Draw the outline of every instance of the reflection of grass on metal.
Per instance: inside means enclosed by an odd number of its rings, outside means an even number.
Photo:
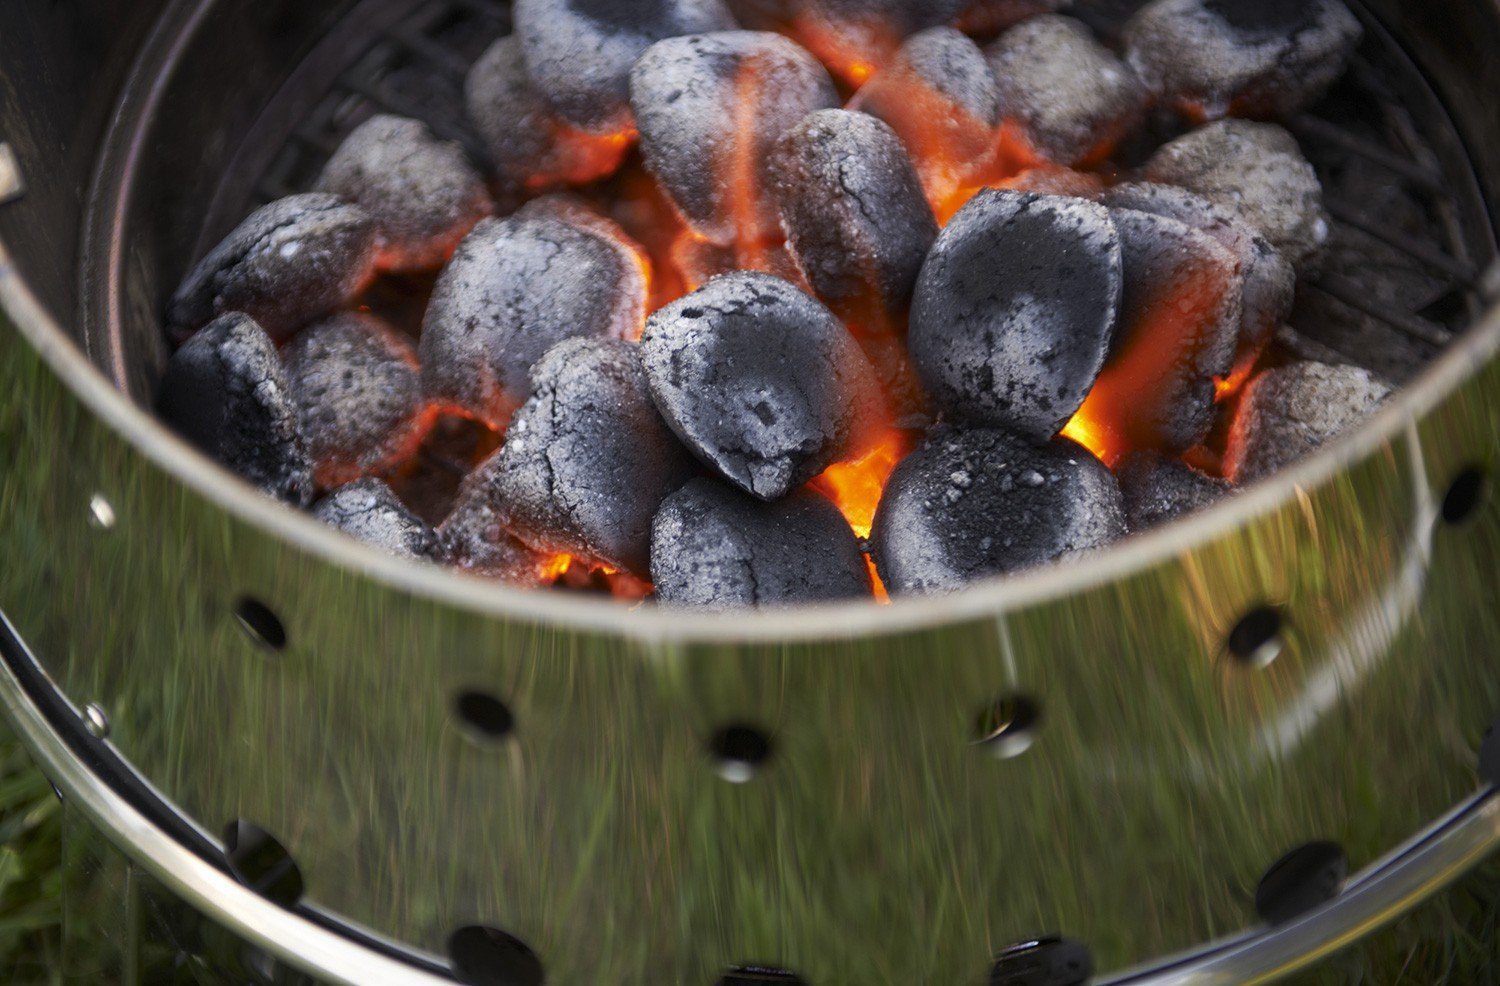
[[[62,823],[60,806],[43,776],[32,768],[23,752],[0,723],[0,981],[15,986],[43,986],[57,981],[62,923]],[[1500,983],[1500,860],[1492,861],[1393,926],[1289,982],[1301,986],[1341,986],[1348,983],[1376,986],[1426,986],[1434,984]],[[89,915],[83,923],[94,928],[107,927],[124,915]]]

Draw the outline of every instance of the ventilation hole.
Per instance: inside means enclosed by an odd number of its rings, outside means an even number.
[[[1280,609],[1270,605],[1264,605],[1247,612],[1229,632],[1227,640],[1228,652],[1237,660],[1248,667],[1257,668],[1267,667],[1279,657],[1284,647],[1283,629],[1284,621]]]
[[[546,977],[541,961],[529,947],[511,935],[493,928],[478,925],[459,928],[449,937],[448,950],[454,973],[461,982],[476,986],[541,986]]]
[[[510,734],[514,727],[514,718],[508,707],[498,698],[488,693],[470,690],[459,693],[454,702],[455,712],[473,737],[486,741],[496,741]]]
[[[710,742],[710,749],[715,759],[717,771],[724,779],[733,783],[747,783],[769,759],[772,752],[772,742],[764,732],[752,726],[741,724],[735,724],[722,729],[714,735]]]
[[[241,882],[266,898],[284,906],[291,906],[301,898],[304,886],[300,871],[290,854],[275,838],[254,823],[240,819],[230,823],[224,832],[225,859],[232,874]]]
[[[1500,786],[1500,720],[1496,720],[1486,731],[1480,745],[1478,761],[1478,771],[1480,779],[1484,782],[1493,785]]]
[[[997,955],[992,965],[988,981],[990,986],[1080,986],[1093,975],[1094,963],[1090,949],[1080,942],[1055,936],[1048,936],[1018,943],[1007,948]]]
[[[1490,493],[1488,475],[1484,469],[1473,466],[1460,473],[1453,481],[1444,497],[1441,508],[1441,517],[1446,524],[1454,526],[1463,524],[1471,520],[1481,511]]]
[[[984,708],[976,718],[973,742],[998,758],[1007,759],[1019,756],[1033,745],[1040,720],[1040,709],[1036,702],[1022,694],[1016,693],[1001,697]]]
[[[790,986],[806,986],[806,982],[801,977],[790,971],[780,968],[751,965],[732,968],[717,980],[715,986],[765,986],[765,984],[790,984]]]
[[[236,604],[234,612],[237,623],[249,638],[258,646],[271,651],[282,651],[287,646],[287,635],[283,624],[273,611],[265,604],[251,597],[242,597]]]
[[[1349,866],[1347,856],[1341,846],[1331,841],[1314,841],[1299,847],[1286,854],[1268,869],[1255,890],[1255,908],[1257,915],[1268,924],[1276,925],[1285,923],[1337,896],[1348,874]]]

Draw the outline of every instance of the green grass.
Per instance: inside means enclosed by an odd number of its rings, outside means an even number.
[[[57,981],[62,923],[62,811],[45,778],[32,767],[17,742],[0,726],[0,981],[15,986],[40,986]],[[1500,983],[1500,859],[1494,859],[1400,921],[1291,982],[1301,986],[1414,986]],[[84,921],[88,924],[107,927],[116,916],[107,914]]]

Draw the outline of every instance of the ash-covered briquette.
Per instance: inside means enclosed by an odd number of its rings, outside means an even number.
[[[829,310],[782,279],[759,273],[741,272],[717,277],[696,292],[666,306],[650,317],[641,346],[641,357],[657,407],[676,434],[702,460],[740,488],[764,500],[778,499],[833,464],[859,453],[867,429],[881,417],[880,399],[872,368],[857,342]]]
[[[839,511],[824,497],[804,489],[772,503],[763,502],[712,478],[696,478],[664,500],[653,522],[651,572],[657,599],[664,604],[722,610],[743,607],[769,607],[866,597],[872,592],[870,575],[855,534]]]
[[[843,317],[860,322],[868,329],[887,328],[908,305],[918,271],[939,230],[916,173],[899,138],[889,126],[869,115],[842,110],[823,110],[809,115],[784,135],[777,149],[777,195],[790,250],[817,296]]]
[[[692,457],[676,439],[654,407],[636,345],[624,341],[574,337],[553,347],[533,369],[531,396],[513,418],[504,446],[480,468],[495,510],[515,536],[542,552],[566,553],[590,563],[609,566],[644,575],[649,567],[651,522],[663,499],[693,475]]]
[[[437,282],[425,318],[419,346],[426,397],[442,407],[454,408],[500,430],[526,396],[530,370],[540,356],[562,339],[580,336],[626,338],[638,334],[644,317],[646,288],[642,267],[628,259],[617,240],[572,223],[540,216],[481,221],[464,241]]]
[[[297,415],[280,358],[271,339],[253,319],[238,312],[221,316],[195,334],[168,360],[155,404],[162,419],[187,440],[255,486],[280,499],[303,507],[314,495],[312,469],[299,428]]]
[[[1212,119],[1233,113],[1254,116],[1286,116],[1314,103],[1342,75],[1363,34],[1361,25],[1342,0],[1156,0],[1142,8],[1127,25],[1123,36],[1126,58],[1156,96],[1195,115]]]
[[[1272,244],[1235,214],[1190,191],[1173,186],[1147,183],[1131,183],[1112,187],[1104,197],[1105,204],[1113,208],[1126,208],[1174,219],[1210,236],[1238,256],[1242,283],[1240,331],[1234,363],[1235,372],[1247,372],[1293,308],[1297,276],[1289,263]]]
[[[1076,171],[1058,166],[1042,165],[1024,170],[997,183],[993,187],[1016,192],[1029,192],[1038,194],[1089,199],[1098,199],[1102,197],[1106,188],[1104,181],[1093,173]]]
[[[257,210],[239,225],[192,270],[173,297],[166,312],[170,330],[180,338],[225,312],[240,312],[253,318],[274,340],[283,341],[303,325],[349,303],[373,278],[379,251],[379,238],[373,218],[361,208],[324,193],[308,193],[280,199]]]
[[[593,135],[575,128],[558,119],[539,95],[526,72],[519,39],[512,34],[495,42],[474,65],[466,79],[464,97],[467,116],[481,142],[503,197],[511,204],[526,194],[595,181],[615,172],[632,145],[628,134]]]
[[[452,510],[438,527],[436,555],[441,562],[473,574],[521,587],[537,587],[541,585],[546,558],[516,537],[508,528],[507,515],[492,486],[498,473],[493,456],[486,464],[468,475],[460,485]]]
[[[373,478],[365,478],[340,487],[319,501],[313,509],[314,516],[347,534],[396,555],[411,558],[431,558],[436,551],[437,537],[433,530],[406,507],[383,481]]]
[[[1047,162],[1070,167],[1088,163],[1106,154],[1143,115],[1148,97],[1132,69],[1101,45],[1085,25],[1069,17],[1047,14],[1027,20],[1007,31],[985,50],[995,78],[1002,116],[1029,148]]]
[[[515,0],[514,21],[528,75],[544,103],[563,120],[583,130],[601,134],[627,132],[631,127],[629,76],[634,63],[653,43],[678,36],[734,30],[738,25],[721,0]]]
[[[1152,451],[1138,451],[1129,454],[1116,466],[1115,474],[1122,492],[1125,518],[1130,531],[1138,533],[1162,525],[1208,508],[1228,495],[1232,488],[1228,482],[1199,471],[1183,462]]]
[[[1321,253],[1329,237],[1329,221],[1323,209],[1322,187],[1312,166],[1302,155],[1294,136],[1276,125],[1224,119],[1194,131],[1164,146],[1144,165],[1143,176],[1147,181],[1181,186],[1242,217],[1284,255],[1294,268],[1308,267]]]
[[[865,112],[888,123],[908,148],[929,197],[936,202],[976,176],[992,161],[1001,107],[992,71],[978,45],[966,35],[950,27],[937,27],[914,34],[897,51],[892,60],[858,89],[848,107]]]
[[[645,164],[695,231],[715,243],[759,242],[780,237],[780,225],[773,194],[775,175],[773,149],[783,133],[814,110],[838,107],[840,100],[826,70],[807,52],[780,35],[766,32],[733,31],[663,40],[646,51],[631,71],[631,92]]]
[[[282,354],[289,388],[298,411],[301,430],[319,486],[329,489],[394,467],[415,451],[432,420],[422,396],[417,357],[409,341],[383,320],[362,312],[345,312],[306,328],[285,347]]]
[[[940,430],[896,468],[886,487],[874,520],[870,549],[885,587],[894,594],[953,592],[978,579],[1013,572],[1106,546],[1126,532],[1120,488],[1107,468],[1083,448],[1064,438],[1037,445],[1000,430],[977,429],[964,431]]]
[[[1250,484],[1291,464],[1365,420],[1391,393],[1391,387],[1360,367],[1302,362],[1268,370],[1252,380],[1241,400],[1229,438],[1225,459],[1225,473],[1238,485]]]
[[[1079,409],[1103,366],[1119,310],[1123,279],[1120,238],[1104,206],[1082,200],[985,189],[966,205],[942,231],[920,273],[911,312],[908,344],[913,362],[936,403],[956,419],[1006,427],[1039,441],[1053,437]]]
[[[456,143],[438,140],[423,122],[389,115],[376,115],[350,133],[324,168],[315,188],[359,205],[373,220],[381,238],[380,267],[395,271],[424,270],[440,266],[474,225],[494,208],[484,181]]]
[[[871,66],[882,66],[908,35],[953,21],[968,0],[790,0],[788,21],[792,35],[830,65],[850,84],[860,84]]]
[[[1109,211],[1119,235],[1123,253],[1124,289],[1109,359],[1084,408],[1096,427],[1117,434],[1128,447],[1156,449],[1180,453],[1202,442],[1214,423],[1215,379],[1229,375],[1236,350],[1240,325],[1242,285],[1238,258],[1214,239],[1174,219],[1128,209]]]
[[[642,272],[642,291],[646,288],[645,280],[650,269],[650,261],[645,249],[614,220],[598,211],[581,197],[570,193],[554,193],[531,200],[512,214],[511,218],[520,220],[543,219],[557,221],[594,235],[612,248],[626,267],[633,267]],[[644,307],[639,317],[644,320]]]

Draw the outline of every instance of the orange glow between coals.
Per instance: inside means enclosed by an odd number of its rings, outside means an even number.
[[[910,449],[910,440],[904,433],[890,429],[863,455],[856,459],[831,466],[811,482],[812,487],[829,498],[842,512],[858,536],[864,538],[869,536],[876,510],[886,483],[897,465]]]

